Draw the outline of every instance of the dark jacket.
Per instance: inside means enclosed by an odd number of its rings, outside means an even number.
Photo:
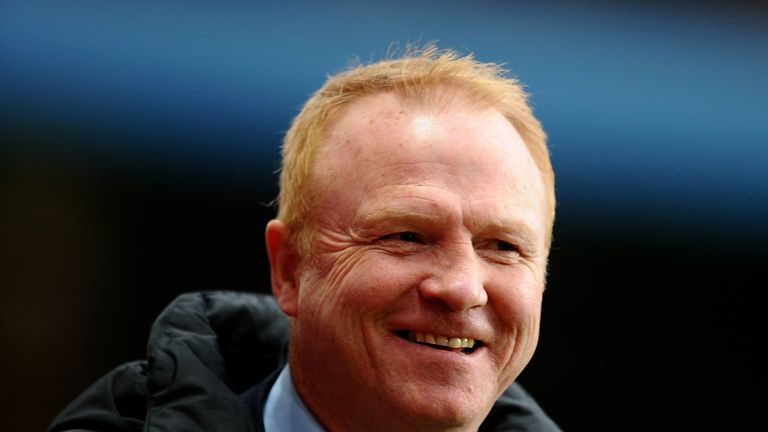
[[[77,398],[53,420],[48,432],[69,431],[121,432],[126,431],[211,432],[215,431],[242,432],[263,431],[262,410],[264,401],[285,359],[288,334],[287,318],[280,312],[271,296],[258,294],[233,292],[201,292],[181,295],[165,309],[153,325],[148,344],[148,360],[128,363],[118,367],[100,379]],[[557,427],[526,392],[514,382],[496,403],[480,431],[559,431]]]

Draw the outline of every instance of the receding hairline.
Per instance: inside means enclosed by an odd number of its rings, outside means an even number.
[[[322,137],[311,150],[313,163],[309,172],[306,187],[307,193],[317,187],[313,184],[317,179],[319,160],[323,153],[331,147],[334,141],[331,133],[338,132],[337,126],[344,118],[363,104],[368,103],[373,99],[386,95],[394,96],[396,104],[402,104],[405,108],[423,112],[430,115],[434,114],[439,115],[450,111],[458,107],[462,110],[481,112],[495,112],[503,117],[521,140],[527,154],[535,166],[543,188],[542,192],[547,196],[548,183],[546,179],[546,173],[539,163],[533,149],[535,143],[529,143],[514,122],[497,106],[484,99],[474,98],[472,91],[461,87],[437,82],[419,92],[405,92],[398,88],[382,90],[361,95],[340,106],[328,117],[322,132]]]
[[[393,96],[397,103],[401,104],[406,108],[422,111],[427,114],[442,114],[463,104],[463,109],[474,110],[479,112],[492,110],[502,115],[514,128],[514,124],[510,120],[496,105],[482,98],[475,97],[471,90],[453,84],[433,83],[416,91],[407,91],[400,88],[384,89],[360,95],[335,109],[328,117],[322,131],[322,138],[317,144],[318,148],[328,144],[329,133],[333,130],[339,121],[351,110],[373,98],[389,95]],[[520,133],[516,127],[515,132]]]
[[[393,91],[405,96],[405,100],[416,102],[425,107],[438,108],[459,93],[465,93],[465,99],[478,107],[494,107],[505,117],[521,137],[543,180],[549,209],[547,216],[551,225],[554,218],[554,178],[546,142],[546,134],[532,111],[524,85],[502,65],[475,61],[472,54],[463,55],[451,50],[439,50],[433,43],[422,48],[407,46],[402,56],[397,58],[389,56],[385,59],[367,64],[357,64],[332,76],[308,99],[288,130],[283,147],[283,170],[281,174],[278,218],[284,221],[301,237],[298,241],[306,246],[309,239],[306,224],[312,207],[311,173],[319,148],[326,144],[328,132],[346,109],[356,101],[367,96]]]

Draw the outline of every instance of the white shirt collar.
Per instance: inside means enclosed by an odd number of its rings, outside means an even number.
[[[298,396],[292,381],[289,367],[287,364],[280,373],[267,398],[264,409],[264,418],[265,432],[323,432],[324,430],[317,422]]]

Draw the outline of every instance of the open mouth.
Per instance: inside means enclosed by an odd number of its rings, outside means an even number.
[[[467,337],[436,335],[431,333],[402,330],[394,333],[401,338],[417,344],[424,345],[435,349],[466,354],[470,354],[482,346],[482,342],[473,338]]]

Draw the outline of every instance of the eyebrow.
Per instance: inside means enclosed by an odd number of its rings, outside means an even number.
[[[395,207],[386,207],[365,213],[356,217],[357,221],[367,224],[387,220],[416,219],[436,223],[444,220],[446,218],[437,213],[410,208],[407,209]]]

